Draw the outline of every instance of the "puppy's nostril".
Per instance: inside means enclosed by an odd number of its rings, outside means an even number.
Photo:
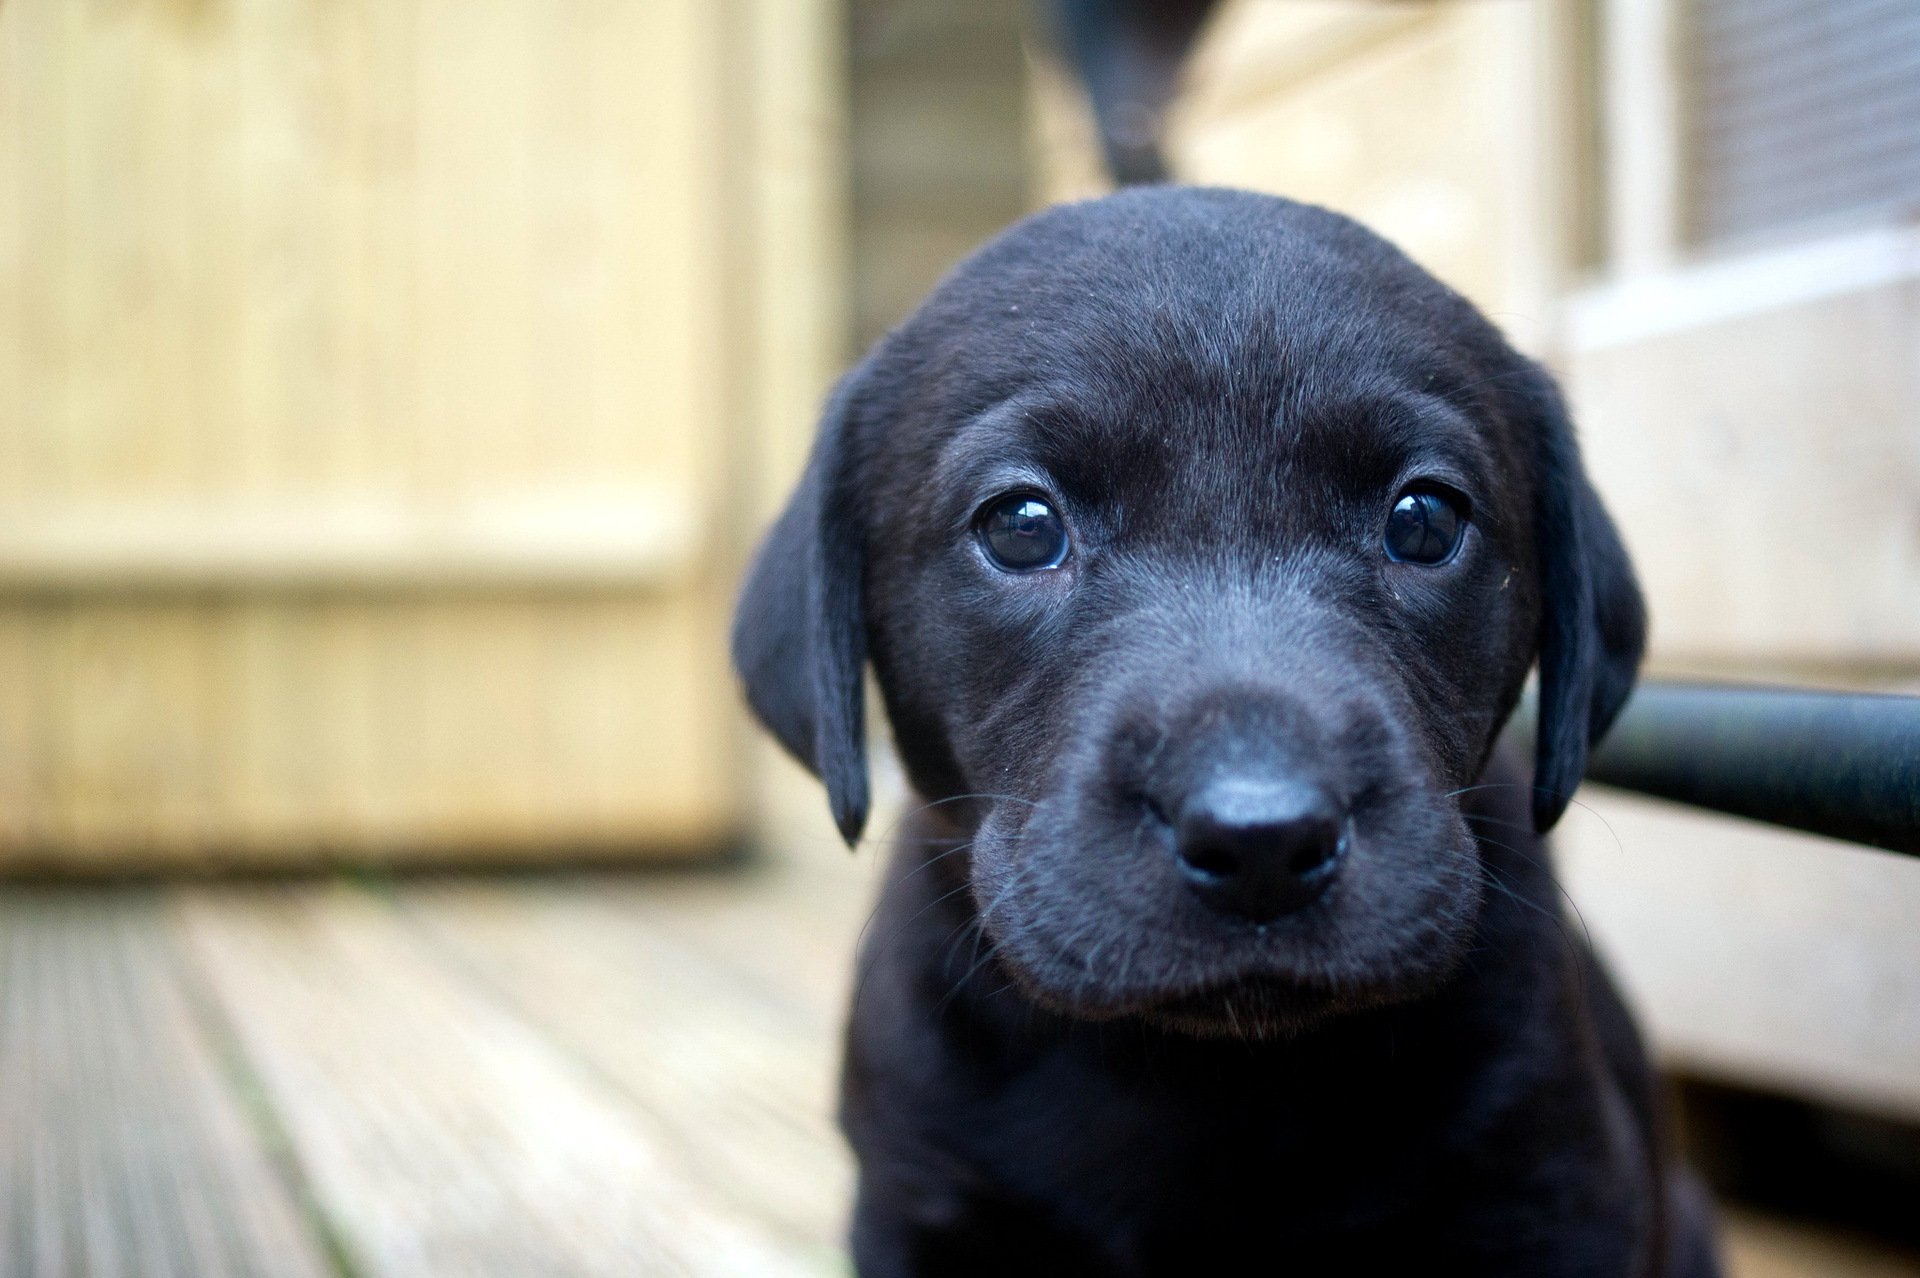
[[[1309,783],[1248,778],[1228,778],[1207,783],[1184,803],[1175,826],[1175,846],[1184,872],[1196,893],[1216,908],[1262,922],[1305,906],[1320,895],[1334,876],[1333,869],[1344,848],[1344,812],[1326,789]]]
[[[1296,851],[1288,862],[1288,868],[1294,875],[1306,875],[1329,863],[1338,855],[1343,841],[1336,830],[1330,839],[1311,840]]]
[[[1189,867],[1203,875],[1219,878],[1231,877],[1241,869],[1239,860],[1231,851],[1218,847],[1205,846],[1189,848],[1183,846],[1181,852],[1182,858]]]

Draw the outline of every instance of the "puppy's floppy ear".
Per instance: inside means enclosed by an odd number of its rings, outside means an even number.
[[[1542,601],[1538,663],[1540,680],[1533,810],[1535,827],[1543,833],[1559,820],[1584,774],[1589,748],[1607,731],[1632,689],[1644,649],[1646,620],[1642,599],[1624,548],[1612,522],[1587,479],[1562,397],[1545,371],[1529,365],[1523,392],[1534,427],[1537,476],[1534,519]]]
[[[863,373],[858,367],[843,378],[828,401],[809,463],[789,504],[763,540],[750,569],[735,614],[730,650],[752,711],[784,748],[824,782],[835,823],[851,847],[866,823],[870,800],[865,744],[863,672],[867,653],[862,599],[865,533],[860,523],[850,424]]]

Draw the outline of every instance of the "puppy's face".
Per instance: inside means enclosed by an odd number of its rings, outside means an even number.
[[[1612,534],[1586,492],[1549,388],[1470,308],[1378,240],[1334,215],[1260,197],[1164,189],[1056,211],[1017,228],[966,266],[847,383],[800,499],[809,551],[781,568],[777,529],[749,591],[736,646],[762,716],[834,785],[832,690],[819,675],[851,641],[872,658],[910,777],[927,798],[952,800],[973,835],[968,859],[974,905],[1002,963],[1032,998],[1080,1017],[1139,1016],[1197,1033],[1279,1033],[1340,1011],[1418,995],[1452,970],[1469,939],[1483,884],[1462,804],[1557,614],[1540,581],[1573,541],[1586,588],[1570,606],[1595,670],[1608,665],[1602,611],[1638,606],[1623,570],[1597,602],[1592,539]],[[771,697],[751,628],[779,629],[779,606],[754,600],[770,573],[800,573],[809,583],[783,651],[806,666]],[[1591,719],[1593,670],[1564,700]]]
[[[1472,370],[1397,368],[1382,353],[1267,350],[1261,325],[1210,374],[1177,336],[1126,328],[1046,362],[1013,395],[957,424],[913,485],[915,499],[877,504],[871,599],[874,658],[907,751],[936,794],[979,794],[970,860],[975,902],[1003,960],[1037,997],[1084,1014],[1146,1013],[1204,1025],[1268,1021],[1410,991],[1445,973],[1460,953],[1480,894],[1474,843],[1455,794],[1472,782],[1529,666],[1537,617],[1526,472],[1493,425],[1455,403]]]

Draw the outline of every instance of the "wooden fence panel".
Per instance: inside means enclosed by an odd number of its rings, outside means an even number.
[[[832,129],[817,109],[834,68],[820,40],[783,51],[783,75],[756,76],[760,27],[826,26],[833,6],[813,0],[777,15],[749,1],[208,0],[92,5],[20,0],[0,8],[0,700],[0,865],[208,861],[718,847],[739,823],[743,796],[722,625],[742,524],[738,468],[754,387],[769,381],[797,432],[834,355],[838,310],[776,312],[778,334],[754,317],[755,295],[826,296],[836,285],[832,253],[750,263],[757,199],[777,181],[783,216],[824,227],[834,147],[771,132]]]

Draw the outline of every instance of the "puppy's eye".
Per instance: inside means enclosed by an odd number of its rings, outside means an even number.
[[[976,534],[989,559],[997,566],[1007,571],[1024,572],[1056,567],[1065,559],[1069,543],[1064,523],[1049,501],[1035,493],[1011,493],[996,498],[982,508],[975,521]]]
[[[1388,557],[1397,562],[1438,565],[1452,557],[1461,542],[1467,523],[1463,499],[1445,491],[1428,488],[1418,488],[1404,493],[1398,498],[1388,517],[1383,540]]]

